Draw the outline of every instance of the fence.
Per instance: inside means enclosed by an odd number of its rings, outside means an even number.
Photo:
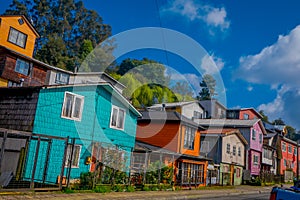
[[[1,188],[0,191],[7,190],[29,189],[34,190],[44,189],[51,190],[58,190],[62,188],[62,179],[59,178],[64,175],[64,170],[68,138],[53,137],[45,135],[33,134],[26,132],[0,129],[0,148],[1,146],[0,155],[0,184]]]

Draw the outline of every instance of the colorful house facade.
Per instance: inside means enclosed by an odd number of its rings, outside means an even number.
[[[126,169],[129,169],[130,159],[130,153],[134,147],[137,118],[141,115],[114,87],[107,83],[103,84],[91,85],[37,87],[25,88],[1,88],[1,94],[5,94],[0,102],[0,107],[6,105],[5,102],[14,99],[9,105],[17,111],[11,114],[11,119],[7,118],[0,121],[0,127],[7,130],[24,131],[31,137],[25,138],[25,147],[24,166],[22,176],[23,180],[29,180],[33,179],[37,182],[50,183],[57,183],[63,169],[63,176],[69,176],[70,179],[79,179],[81,172],[87,172],[91,170],[91,165],[86,163],[87,158],[93,156],[94,147],[96,143],[101,143],[103,147],[111,148],[111,146],[123,151],[125,156]],[[17,106],[25,105],[30,102],[27,110],[18,108]],[[4,107],[0,109],[8,112],[12,112],[10,108]],[[67,146],[62,138],[67,138]],[[14,172],[16,176],[17,165]],[[22,118],[27,119],[23,122]]]
[[[242,179],[243,169],[245,165],[245,155],[247,142],[238,129],[220,128],[213,128],[201,131],[201,155],[212,159],[212,163],[213,169],[209,172],[213,175],[208,177],[208,182],[212,184],[229,185],[239,185],[242,183]],[[217,172],[213,174],[213,170]]]
[[[176,184],[184,186],[192,185],[197,187],[200,186],[204,186],[206,183],[207,159],[200,156],[200,127],[190,119],[188,119],[176,112],[156,111],[151,111],[147,112],[142,112],[142,118],[138,119],[138,124],[136,138],[137,140],[175,153],[181,156],[176,156],[175,167],[174,180]]]

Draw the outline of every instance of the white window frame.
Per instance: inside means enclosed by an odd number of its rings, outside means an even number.
[[[226,148],[226,153],[229,154],[230,154],[230,144],[228,142]]]
[[[69,74],[64,73],[60,72],[57,72],[55,78],[55,83],[60,84],[68,84],[69,82],[69,76],[70,78]]]
[[[62,107],[61,118],[69,119],[72,120],[81,121],[83,111],[84,101],[84,96],[83,96],[69,92],[65,92],[63,105]],[[74,114],[76,99],[80,99],[81,101],[80,108],[79,112],[78,117],[74,116]],[[71,109],[69,114],[65,114],[65,110],[67,109],[67,95],[72,95],[71,105]]]
[[[30,73],[30,63],[24,60],[17,58],[15,68],[15,72],[22,74],[26,76],[28,76]]]
[[[194,150],[195,140],[196,133],[196,129],[195,129],[191,127],[185,126],[184,141],[184,147],[185,149]]]
[[[20,31],[12,27],[10,27],[9,35],[8,36],[8,40],[9,42],[18,46],[22,48],[25,48],[27,42],[27,38],[28,36]]]
[[[238,150],[238,156],[241,156],[241,147],[239,145]]]
[[[119,130],[124,130],[125,125],[126,113],[125,109],[118,107],[114,105],[112,105],[111,113],[110,122],[110,128],[116,129]],[[118,127],[118,126],[120,122],[119,123],[120,118],[119,120],[120,114],[119,116],[120,110],[123,111],[124,115],[123,118],[122,127]],[[117,110],[116,119],[115,125],[112,124],[113,116],[114,118],[113,113],[115,108]]]
[[[294,147],[294,155],[297,155],[297,147]]]
[[[82,146],[80,145],[75,144],[74,147],[72,154],[73,154],[72,157],[72,163],[71,168],[79,168],[80,158]],[[69,161],[71,158],[71,153],[70,155],[72,148],[72,144],[68,144],[67,150],[65,163],[65,167],[69,167]],[[76,163],[74,163],[74,157],[75,159],[74,154],[75,152],[78,152],[78,155],[79,156],[76,156],[78,159]],[[76,150],[76,148],[79,148],[79,150],[77,151]]]
[[[286,143],[284,142],[282,142],[282,151],[285,152],[286,152]]]
[[[261,132],[259,135],[259,143],[261,144],[263,141],[263,136]]]
[[[252,132],[252,140],[256,140],[256,131],[253,127]]]
[[[237,146],[233,145],[233,150],[232,153],[234,157],[236,154],[236,147]]]
[[[258,156],[257,155],[253,155],[253,161],[254,165],[258,165]]]
[[[290,144],[288,144],[288,153],[292,154],[292,145]]]

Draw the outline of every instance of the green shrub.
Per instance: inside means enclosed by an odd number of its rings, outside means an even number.
[[[98,187],[97,185],[93,191],[97,193],[106,193],[111,192],[111,186],[103,185],[99,185]]]
[[[145,186],[141,189],[144,191],[151,191],[151,189],[147,186]]]
[[[123,185],[115,185],[112,187],[112,191],[118,192],[122,192],[126,191],[125,186]]]
[[[91,172],[87,172],[85,173],[81,173],[80,176],[80,189],[86,190],[87,189],[92,189],[93,184],[93,180],[94,174]]]
[[[129,187],[128,185],[126,191],[129,192],[134,192],[135,190],[134,186],[129,185]]]
[[[75,191],[71,189],[67,188],[65,188],[64,187],[63,192],[67,194],[74,193]]]

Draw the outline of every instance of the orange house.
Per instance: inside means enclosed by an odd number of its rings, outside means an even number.
[[[174,181],[177,185],[188,186],[202,186],[206,185],[206,175],[208,160],[200,156],[200,129],[203,129],[198,124],[176,112],[156,111],[151,111],[147,112],[142,112],[142,118],[138,119],[138,124],[136,136],[136,140],[148,144],[161,148],[163,150],[174,152],[175,157],[174,166],[175,170],[174,177]]]
[[[28,86],[37,86],[44,85],[46,80],[47,70],[51,69],[51,66],[48,65],[37,60],[32,57],[34,50],[35,44],[35,40],[40,37],[37,32],[25,16],[0,16],[0,87]]]
[[[24,15],[20,16],[16,16],[6,15],[4,16],[0,16],[0,45],[1,45],[17,52],[26,56],[31,57],[33,56],[34,48],[35,44],[35,40],[40,37],[38,33],[28,20]]]

